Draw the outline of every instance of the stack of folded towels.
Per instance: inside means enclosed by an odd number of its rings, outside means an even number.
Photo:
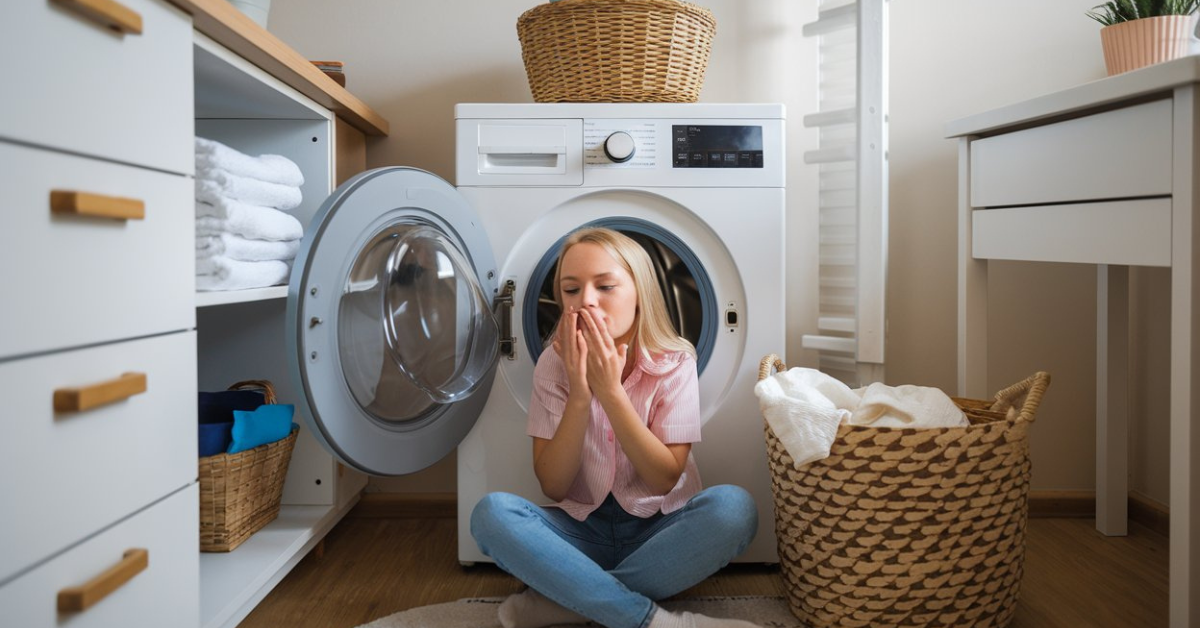
[[[286,283],[303,234],[303,226],[295,217],[285,212],[299,206],[302,200],[300,187],[305,183],[300,169],[293,161],[278,155],[249,156],[216,141],[197,137],[195,141],[196,163],[196,287],[203,291],[236,290],[271,286]]]

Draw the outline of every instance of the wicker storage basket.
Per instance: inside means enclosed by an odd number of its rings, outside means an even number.
[[[253,534],[278,516],[283,486],[298,431],[293,429],[288,438],[233,454],[223,454],[199,458],[200,527],[200,550],[206,552],[229,552],[236,548]],[[267,405],[276,401],[275,391],[270,382],[263,380],[249,380],[234,384],[230,389],[263,389]]]
[[[712,13],[706,9],[678,0],[563,0],[539,5],[518,17],[517,28],[524,63],[535,102],[696,102],[702,86],[716,24]]]
[[[883,626],[966,628],[1007,626],[1013,617],[1023,571],[1029,478],[1028,430],[1050,378],[1041,372],[996,394],[994,402],[954,399],[972,425],[960,428],[896,429],[841,425],[829,457],[798,468],[768,425],[765,429],[776,512],[776,529],[781,566],[791,611],[811,628]],[[759,380],[787,367],[773,354],[761,362]]]

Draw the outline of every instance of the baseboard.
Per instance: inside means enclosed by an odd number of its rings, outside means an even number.
[[[457,498],[455,493],[364,493],[359,502],[347,516],[363,518],[394,518],[398,519],[415,518],[457,518]]]
[[[1091,491],[1032,490],[1031,490],[1029,494],[1029,516],[1037,518],[1078,518],[1095,517],[1095,494]]]
[[[1029,516],[1047,518],[1089,518],[1095,516],[1096,500],[1094,491],[1061,491],[1043,490],[1029,492]],[[1169,536],[1169,510],[1167,506],[1158,503],[1136,492],[1130,492],[1127,505],[1129,518],[1164,536]]]
[[[1128,510],[1130,519],[1138,522],[1159,534],[1169,537],[1170,521],[1168,506],[1152,500],[1141,494],[1131,492],[1129,497]]]
[[[369,518],[457,518],[457,496],[453,493],[365,493],[347,516]],[[1029,517],[1050,518],[1087,518],[1095,516],[1096,499],[1093,491],[1063,491],[1042,490],[1029,492]],[[1169,532],[1169,508],[1138,493],[1130,492],[1128,510],[1130,519],[1139,523],[1166,537]]]

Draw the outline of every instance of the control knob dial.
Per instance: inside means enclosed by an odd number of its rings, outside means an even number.
[[[605,140],[603,146],[605,155],[612,161],[616,163],[624,163],[629,161],[635,155],[636,147],[633,137],[628,133],[623,131],[618,131],[609,135]]]

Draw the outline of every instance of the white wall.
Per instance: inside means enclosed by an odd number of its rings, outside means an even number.
[[[1105,77],[1097,24],[1084,14],[1096,4],[1093,0],[896,0],[891,3],[891,256],[888,306],[890,322],[888,379],[894,382],[920,382],[954,390],[957,145],[941,137],[945,121]],[[1092,267],[1058,264],[991,263],[990,268],[989,388],[995,390],[1038,370],[1050,371],[1054,379],[1031,437],[1035,489],[1092,490],[1094,486],[1095,408],[1095,272]],[[1138,348],[1134,351],[1135,390],[1131,456],[1132,487],[1158,501],[1167,503],[1166,349],[1164,307],[1152,307],[1166,296],[1164,273],[1135,272],[1135,298],[1144,305],[1134,317]]]
[[[894,0],[891,4],[891,221],[888,305],[887,381],[938,386],[953,392],[955,384],[956,144],[942,135],[948,120],[1103,77],[1097,24],[1084,15],[1096,0]],[[521,12],[537,4],[535,0],[444,0],[436,2],[365,0],[334,4],[317,0],[274,0],[269,29],[308,58],[344,60],[350,90],[391,121],[392,135],[368,142],[368,166],[413,165],[453,179],[453,105],[459,102],[530,102],[514,23]],[[992,264],[990,387],[996,390],[1039,369],[1051,371],[1055,379],[1033,433],[1034,489],[1091,489],[1094,484],[1094,272],[1088,267]],[[815,45],[800,36],[800,26],[816,17],[816,0],[700,0],[717,18],[718,27],[701,102],[784,102],[788,115],[789,364],[812,366],[815,356],[800,349],[799,335],[812,331],[816,307],[803,296],[816,277],[815,254],[808,246],[815,231],[815,168],[803,166],[802,152],[815,146],[815,135],[801,127],[802,115],[815,110]],[[1136,351],[1134,368],[1142,385],[1133,397],[1149,418],[1134,428],[1134,487],[1166,503],[1165,328],[1160,306],[1133,317],[1143,351]],[[400,492],[454,491],[453,456],[427,471],[403,478],[372,480],[373,489]],[[1163,303],[1165,278],[1160,274],[1138,274],[1133,294],[1150,305]]]

